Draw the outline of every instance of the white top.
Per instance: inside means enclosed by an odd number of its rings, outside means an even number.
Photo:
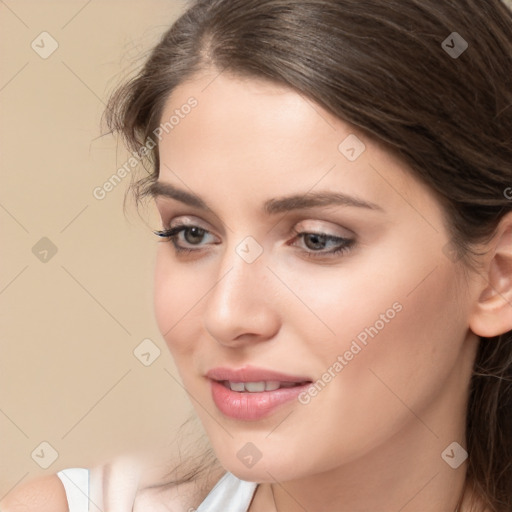
[[[194,512],[247,512],[258,483],[250,482],[239,479],[228,471],[217,483],[200,505]],[[89,470],[76,468],[63,470],[57,474],[63,483],[66,493],[70,512],[89,512],[89,502],[94,503],[90,498],[92,494],[90,474]],[[119,510],[119,512],[132,512],[133,501],[126,510]],[[96,506],[92,506],[90,510],[96,510]]]

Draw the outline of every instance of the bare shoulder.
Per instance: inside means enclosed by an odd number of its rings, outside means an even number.
[[[66,495],[64,487],[61,481],[57,475],[51,475],[39,478],[18,486],[7,495],[3,499],[0,503],[0,512],[68,512],[68,507]]]

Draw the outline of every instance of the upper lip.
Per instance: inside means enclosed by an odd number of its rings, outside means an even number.
[[[277,381],[280,382],[311,382],[310,378],[306,376],[291,375],[268,369],[249,366],[245,366],[237,369],[233,369],[225,367],[217,367],[210,370],[206,373],[206,376],[211,379],[218,381],[243,382]]]

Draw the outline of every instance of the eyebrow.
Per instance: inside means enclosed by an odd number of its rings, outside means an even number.
[[[362,208],[383,211],[379,205],[351,196],[342,193],[325,191],[309,192],[303,194],[299,194],[267,200],[263,206],[264,212],[269,215],[273,215],[301,209],[307,209],[317,207],[334,206],[336,205]],[[148,189],[148,195],[155,199],[159,197],[171,198],[193,207],[209,212],[213,211],[202,198],[192,193],[178,188],[168,183],[157,181],[150,185]]]
[[[161,197],[165,197],[174,199],[188,205],[207,211],[212,211],[210,207],[198,196],[192,193],[175,187],[167,183],[157,181],[152,183],[147,190],[147,194],[154,199]]]

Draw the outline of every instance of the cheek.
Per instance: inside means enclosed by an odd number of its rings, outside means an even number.
[[[315,377],[315,390],[310,396],[304,396],[294,421],[285,422],[279,427],[283,438],[297,439],[304,446],[309,446],[307,453],[312,465],[319,464],[325,469],[372,449],[388,440],[407,424],[417,421],[415,414],[428,423],[432,406],[443,394],[457,363],[466,330],[464,304],[456,275],[450,265],[434,261],[434,256],[427,266],[422,262],[406,265],[408,258],[383,265],[365,266],[365,272],[347,271],[309,271],[307,283],[293,288],[300,300],[290,297],[282,304],[283,324],[289,330],[280,337],[283,343],[292,340],[283,356],[290,368],[304,360],[311,375]],[[292,445],[283,443],[283,459],[292,460],[296,455]],[[286,276],[282,267],[283,282],[292,283],[292,271]]]
[[[351,397],[360,404],[385,404],[397,400],[394,392],[409,403],[416,403],[420,407],[434,395],[446,381],[455,365],[467,332],[467,306],[462,289],[460,277],[443,255],[424,252],[422,257],[393,250],[387,252],[383,246],[378,258],[370,257],[373,261],[357,261],[357,268],[352,268],[347,259],[347,266],[334,269],[317,269],[309,272],[307,281],[303,280],[293,289],[300,300],[291,299],[283,323],[295,326],[293,336],[302,353],[308,353],[311,369],[324,382],[336,381],[325,395],[336,392],[341,407],[347,406],[347,413],[354,414]],[[292,270],[283,280],[293,282]]]

